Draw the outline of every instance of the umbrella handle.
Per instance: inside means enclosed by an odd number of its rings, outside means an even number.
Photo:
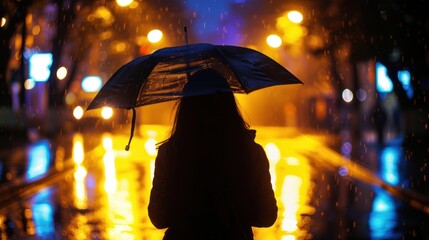
[[[136,112],[135,108],[132,108],[133,112],[132,122],[131,125],[131,129],[129,141],[125,148],[126,151],[129,151],[130,147],[130,144],[133,137],[134,133],[136,118]]]

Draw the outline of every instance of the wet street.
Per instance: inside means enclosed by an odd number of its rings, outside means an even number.
[[[2,149],[0,153],[1,167],[0,204],[0,239],[140,239],[155,240],[162,239],[164,230],[157,230],[148,219],[147,208],[155,159],[157,152],[155,144],[165,139],[169,131],[168,127],[157,125],[146,125],[139,129],[128,152],[123,150],[128,140],[128,133],[91,133],[87,131],[66,135],[54,141],[39,140],[22,149]],[[277,222],[271,228],[254,228],[255,240],[325,239],[429,239],[429,203],[426,197],[408,189],[410,184],[405,174],[407,166],[403,147],[397,142],[392,142],[382,148],[371,142],[360,147],[362,153],[360,162],[352,161],[349,157],[352,145],[327,135],[303,134],[294,129],[274,127],[257,127],[257,142],[264,147],[270,161],[271,175],[279,209]]]

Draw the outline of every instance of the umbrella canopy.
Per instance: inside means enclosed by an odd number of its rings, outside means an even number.
[[[152,54],[137,58],[121,67],[106,83],[89,105],[87,110],[94,109],[106,106],[129,109],[140,106],[172,100],[185,96],[208,94],[197,88],[193,91],[183,91],[185,85],[188,81],[190,76],[197,71],[204,69],[214,69],[225,78],[234,93],[247,93],[270,86],[278,85],[302,83],[299,79],[278,63],[264,54],[249,48],[234,46],[223,46],[207,44],[192,44],[183,46],[164,48],[156,51]]]
[[[247,48],[235,46],[224,46],[200,43],[160,49],[151,54],[137,58],[125,64],[109,79],[89,105],[87,110],[95,109],[106,106],[117,108],[133,109],[133,116],[130,140],[126,147],[127,151],[133,135],[135,123],[135,107],[173,100],[183,97],[210,94],[220,91],[231,91],[235,93],[248,93],[262,88],[279,85],[302,83],[299,79],[278,63],[260,52]],[[207,71],[199,77],[193,76],[197,72],[201,73],[201,70],[212,70],[218,74],[207,74]],[[226,81],[226,83],[219,82],[219,78]]]

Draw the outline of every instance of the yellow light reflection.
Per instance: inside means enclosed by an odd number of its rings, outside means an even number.
[[[308,159],[295,153],[293,156],[284,157],[279,163],[282,167],[277,168],[277,174],[282,177],[281,187],[279,186],[280,193],[279,193],[279,218],[282,235],[283,233],[282,239],[300,239],[306,235],[309,229],[302,229],[300,222],[302,221],[302,215],[312,215],[314,212],[314,208],[310,206],[311,189],[312,185],[311,178],[311,167],[308,162]]]
[[[109,219],[111,222],[115,223],[108,231],[108,235],[113,239],[136,239],[136,231],[133,225],[135,224],[135,220],[131,195],[130,183],[128,179],[122,179],[118,185],[117,191],[113,193],[108,193]]]
[[[283,231],[290,232],[295,232],[298,228],[298,223],[297,216],[298,210],[300,206],[300,188],[302,184],[302,179],[293,175],[289,175],[285,177],[281,196],[281,200],[284,207],[284,211],[282,215],[283,219],[281,225]]]
[[[82,135],[78,134],[76,134],[73,139],[73,158],[74,162],[78,165],[82,164],[82,163],[84,159],[84,154],[83,139]]]
[[[75,165],[76,169],[74,173],[74,205],[79,209],[87,209],[87,194],[86,189],[85,180],[87,173],[86,167],[82,166],[84,158],[83,136],[80,134],[75,134],[73,138],[73,158]]]
[[[293,235],[285,235],[284,237],[283,235],[281,239],[284,240],[294,240],[297,238]]]
[[[103,144],[103,148],[107,151],[109,151],[113,150],[113,142],[112,138],[109,134],[105,134],[102,139]]]
[[[105,182],[104,187],[106,192],[109,193],[113,193],[116,191],[117,185],[116,171],[115,160],[115,155],[113,151],[107,151],[104,155],[103,159],[105,172]]]
[[[273,189],[276,189],[276,175],[275,168],[277,164],[280,159],[281,155],[280,154],[280,150],[277,146],[277,145],[271,142],[270,142],[265,145],[265,149],[267,156],[268,159],[270,163],[270,167],[271,181]]]
[[[74,185],[75,206],[79,209],[86,209],[87,207],[87,194],[86,189],[85,180],[87,173],[87,172],[86,168],[82,166],[78,166],[74,174],[75,186]]]

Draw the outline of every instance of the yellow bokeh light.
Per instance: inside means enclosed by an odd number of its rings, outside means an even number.
[[[102,143],[103,141],[103,148],[107,151],[113,150],[113,142],[112,137],[108,135],[104,135],[103,138]]]
[[[298,221],[297,216],[300,205],[300,192],[300,188],[302,184],[302,180],[300,177],[292,175],[287,175],[284,180],[281,198],[282,202],[284,206],[283,219],[281,225],[283,231],[289,232],[293,232],[298,230]]]
[[[268,160],[269,160],[270,164],[270,169],[269,169],[271,177],[271,183],[274,190],[276,187],[276,183],[277,177],[275,168],[281,157],[281,153],[279,148],[278,147],[275,143],[270,142],[266,144],[264,148],[266,152]]]
[[[103,107],[101,112],[101,116],[105,119],[110,119],[113,115],[113,109],[110,107]]]
[[[87,208],[87,195],[86,191],[85,178],[87,174],[87,172],[86,168],[80,165],[78,165],[78,166],[74,173],[75,184],[74,187],[74,195],[75,199],[74,200],[75,206],[79,209],[83,209]]]
[[[145,143],[144,145],[147,152],[150,156],[156,156],[157,154],[156,143],[158,142],[153,138],[149,138]]]
[[[87,174],[87,172],[86,168],[80,165],[79,165],[74,173],[74,176],[75,180],[81,180],[83,181]]]
[[[59,80],[63,80],[67,75],[68,72],[66,67],[63,66],[61,67],[57,70],[56,75]]]
[[[139,5],[139,3],[135,1],[133,1],[129,4],[129,8],[132,9],[136,9]]]
[[[280,159],[281,155],[280,150],[276,144],[270,142],[265,145],[265,150],[268,158],[271,163],[277,163]]]
[[[82,107],[80,106],[76,106],[73,111],[73,116],[76,117],[74,118],[78,120],[82,118],[83,117],[84,111]]]
[[[295,11],[295,10],[293,11],[289,11],[287,14],[288,19],[292,22],[298,24],[302,22],[303,20],[303,16],[299,11]]]
[[[112,193],[116,191],[117,187],[116,169],[115,160],[116,157],[114,153],[115,152],[109,151],[104,154],[104,155],[103,159],[105,172],[105,182],[104,187],[106,192],[108,193]]]
[[[76,100],[76,95],[72,92],[70,92],[66,94],[65,100],[66,104],[70,105],[74,104]]]
[[[31,79],[27,79],[27,81],[26,79],[24,83],[24,87],[26,90],[30,90],[34,88],[35,86],[35,81]]]
[[[1,26],[0,27],[4,27],[7,21],[6,18],[2,17],[1,20]]]
[[[276,26],[278,30],[282,33],[282,39],[285,43],[290,45],[295,44],[300,41],[303,37],[307,35],[307,29],[299,24],[300,23],[302,22],[302,14],[296,11],[291,11],[286,14],[277,18],[276,22]],[[298,16],[301,15],[301,17]]]
[[[158,42],[162,39],[163,35],[162,31],[161,31],[157,29],[153,29],[155,30],[151,30],[148,34],[147,37],[149,42],[153,43],[157,43]]]
[[[73,161],[78,165],[82,164],[82,163],[84,159],[84,153],[83,140],[81,135],[75,135],[73,141],[73,153],[72,158],[73,156]]]
[[[270,35],[266,38],[266,40],[267,44],[271,47],[276,48],[280,47],[282,44],[282,40],[278,35],[272,34]]]
[[[32,34],[35,36],[39,34],[41,30],[40,25],[35,25],[32,29]]]
[[[128,45],[124,42],[116,41],[112,43],[112,51],[115,53],[120,53],[126,50],[127,46]]]
[[[133,1],[134,0],[116,0],[116,3],[121,7],[125,7],[130,5]]]

